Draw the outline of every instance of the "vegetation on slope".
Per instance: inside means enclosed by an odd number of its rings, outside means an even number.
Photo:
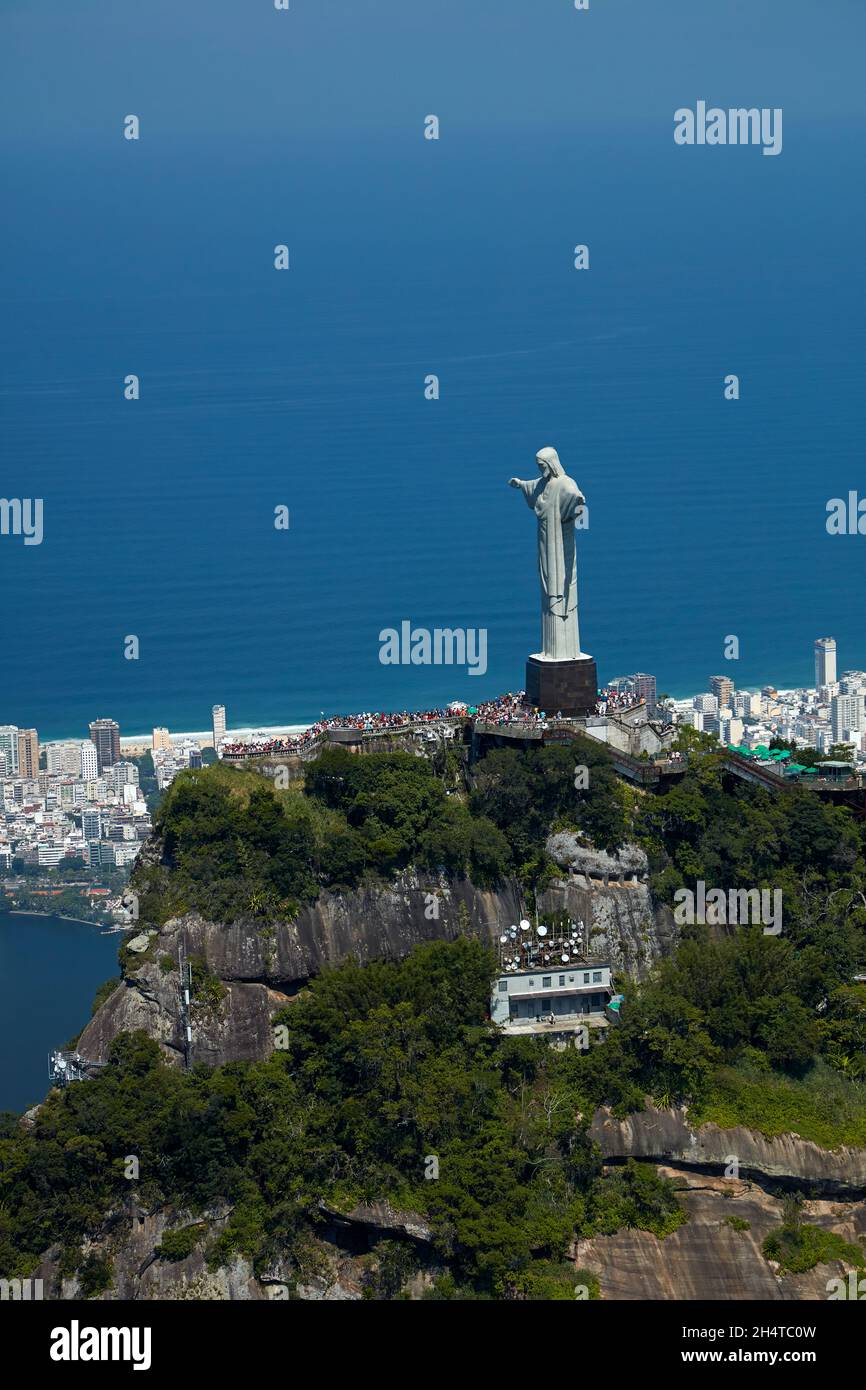
[[[819,1264],[837,1260],[860,1270],[866,1265],[866,1256],[860,1243],[846,1241],[838,1234],[801,1220],[801,1200],[794,1194],[784,1200],[782,1224],[767,1235],[761,1248],[766,1259],[777,1262],[782,1273],[798,1274],[806,1272]]]
[[[434,1230],[433,1258],[448,1275],[453,1296],[505,1296],[560,1283],[570,1238],[635,1225],[664,1236],[684,1219],[670,1184],[636,1163],[605,1177],[581,1113],[583,1058],[550,1050],[534,1040],[502,1038],[486,1019],[493,961],[478,942],[462,940],[419,947],[406,961],[361,967],[349,963],[321,975],[301,1000],[283,1013],[288,1045],[261,1064],[235,1064],[183,1074],[162,1063],[157,1045],[140,1034],[117,1038],[109,1066],[93,1080],[51,1094],[28,1131],[9,1122],[0,1143],[0,1268],[26,1275],[46,1248],[60,1241],[67,1273],[82,1266],[81,1241],[131,1194],[123,1169],[130,1153],[139,1158],[138,1202],[204,1214],[221,1203],[232,1207],[226,1230],[208,1242],[208,1257],[217,1264],[239,1251],[262,1268],[286,1253],[302,1278],[310,1240],[321,1224],[320,1199],[339,1210],[387,1197],[395,1208],[420,1212]],[[166,1236],[159,1254],[175,1260],[202,1232]],[[421,1263],[417,1247],[409,1241],[401,1269]],[[438,1158],[439,1178],[425,1180],[430,1155]]]

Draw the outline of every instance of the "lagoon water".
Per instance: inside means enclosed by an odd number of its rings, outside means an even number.
[[[43,1098],[48,1089],[48,1052],[76,1035],[88,1020],[96,990],[102,982],[119,974],[117,959],[119,935],[101,935],[99,927],[80,924],[52,916],[0,913],[0,1110],[20,1111]]]

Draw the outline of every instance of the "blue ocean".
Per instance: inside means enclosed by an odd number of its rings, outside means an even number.
[[[866,486],[863,460],[864,292],[862,127],[787,123],[781,158],[751,148],[677,149],[665,126],[570,141],[561,130],[423,142],[418,123],[403,132],[289,141],[98,141],[27,148],[8,159],[7,218],[0,261],[3,495],[44,500],[44,543],[3,536],[0,721],[38,727],[41,738],[83,735],[94,716],[115,717],[125,733],[208,728],[212,703],[226,704],[229,726],[298,723],[345,710],[422,707],[519,688],[540,631],[533,519],[507,479],[534,476],[536,450],[552,444],[588,499],[590,527],[578,536],[581,638],[604,680],[638,669],[656,674],[659,690],[684,696],[721,670],[741,686],[811,684],[813,639],[835,636],[841,669],[866,667],[866,539],[826,534],[826,501]],[[401,624],[488,630],[488,671],[382,665],[379,632]],[[590,269],[574,270],[574,245],[589,246]],[[140,377],[140,400],[123,399],[127,374]],[[275,245],[289,246],[290,269],[274,270]],[[724,399],[724,378],[739,376],[740,400]],[[739,637],[739,660],[722,656],[729,635]],[[429,375],[439,377],[439,400],[424,398]],[[139,659],[124,659],[127,637],[139,638]],[[276,507],[289,508],[289,529],[275,529]]]

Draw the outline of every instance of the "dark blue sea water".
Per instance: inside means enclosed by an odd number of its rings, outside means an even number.
[[[43,1098],[48,1089],[48,1051],[63,1045],[87,1023],[96,989],[102,982],[119,974],[117,961],[118,935],[101,935],[99,928],[51,917],[0,913],[0,1109],[20,1111]]]
[[[517,688],[539,632],[533,519],[506,479],[533,475],[535,450],[552,443],[590,502],[590,531],[580,538],[581,635],[605,679],[633,669],[656,673],[661,689],[685,695],[722,668],[740,685],[810,683],[814,638],[836,636],[841,668],[866,665],[866,538],[826,535],[826,500],[866,486],[864,459],[864,128],[786,119],[784,154],[769,159],[753,148],[681,149],[672,143],[667,102],[642,130],[567,138],[562,129],[423,142],[416,121],[399,133],[239,141],[65,139],[20,151],[11,161],[0,271],[3,495],[44,498],[45,541],[37,548],[3,537],[0,721],[38,727],[42,737],[82,733],[93,716],[115,716],[125,732],[208,727],[212,702],[225,702],[230,725],[295,722],[346,709],[414,706]],[[418,625],[489,629],[489,672],[481,679],[447,668],[383,667],[377,633],[406,619]],[[590,272],[571,268],[575,243],[590,244]],[[123,377],[141,375],[141,401],[123,401]],[[723,400],[723,377],[740,374],[741,401]],[[291,270],[273,270],[273,246],[290,245]],[[740,637],[740,661],[722,664],[726,635]],[[424,400],[426,374],[440,375],[441,400]],[[276,505],[290,507],[290,531],[273,529]],[[140,660],[122,658],[126,635],[140,637]]]

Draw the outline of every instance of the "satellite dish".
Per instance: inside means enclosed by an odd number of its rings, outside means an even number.
[[[567,953],[563,952],[561,957],[562,963],[567,963],[570,958]]]
[[[502,934],[499,938],[500,944],[506,944],[508,940],[507,934]]]
[[[537,929],[537,933],[539,937],[545,937],[548,931],[547,927],[543,926],[539,926]]]
[[[530,922],[526,919],[521,919],[520,926],[522,930],[530,930]]]

